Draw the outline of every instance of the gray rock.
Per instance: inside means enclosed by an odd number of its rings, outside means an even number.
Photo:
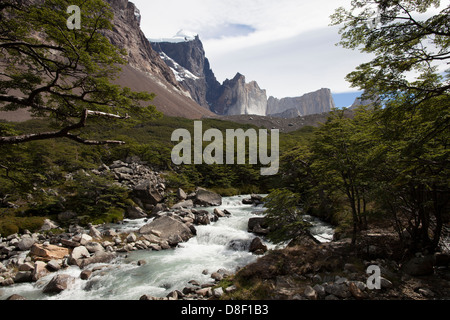
[[[91,253],[101,252],[105,251],[104,247],[99,243],[95,242],[90,242],[85,245],[85,246],[87,250]]]
[[[73,285],[75,281],[75,278],[69,275],[61,274],[62,275],[57,275],[44,287],[43,292],[46,293],[59,293],[67,289],[70,289]]]
[[[52,260],[48,262],[46,266],[50,271],[54,271],[55,272],[60,270],[62,265],[61,261],[53,260]]]
[[[32,282],[32,271],[20,271],[15,275],[14,279],[14,283],[19,283]]]
[[[253,253],[263,254],[263,253],[267,252],[268,248],[267,247],[258,236],[251,242],[250,246],[249,251]]]
[[[116,253],[112,252],[96,252],[92,257],[84,259],[79,260],[79,262],[78,266],[82,269],[91,264],[102,263],[108,263],[115,259],[117,257]]]
[[[188,240],[194,236],[191,230],[185,224],[174,218],[167,216],[163,216],[144,226],[138,230],[139,234],[146,235],[153,234],[157,231],[161,239],[167,241],[174,236],[178,236],[184,241]]]
[[[147,217],[147,213],[142,209],[140,207],[134,206],[130,206],[129,208],[128,206],[126,210],[127,214],[127,218],[132,219],[142,219]]]
[[[171,207],[172,210],[180,209],[185,208],[185,209],[189,208],[193,208],[194,206],[194,202],[191,200],[184,200],[180,202]]]
[[[36,242],[34,238],[28,235],[24,235],[21,240],[17,243],[17,247],[22,251],[26,251],[30,249],[33,245]]]
[[[126,239],[127,243],[129,243],[136,242],[137,238],[137,237],[134,233],[130,233],[127,237]]]
[[[315,289],[310,286],[307,286],[304,291],[304,296],[309,300],[317,300],[318,296],[318,294],[315,290]]]
[[[222,205],[222,198],[220,195],[202,188],[198,188],[196,193],[195,202],[195,203],[200,205],[203,206],[218,206]]]
[[[187,195],[184,191],[183,189],[179,188],[177,191],[177,196],[179,200],[185,200],[187,199]]]
[[[221,298],[224,294],[223,288],[221,287],[217,288],[214,288],[212,292],[214,297],[217,298]]]

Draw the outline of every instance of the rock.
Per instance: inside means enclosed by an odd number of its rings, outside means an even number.
[[[113,229],[107,229],[109,230],[105,230],[103,233],[103,236],[108,237],[115,237],[117,236],[117,232]]]
[[[70,256],[70,260],[73,262],[80,259],[88,258],[90,257],[90,253],[89,252],[85,246],[80,246],[78,247],[73,249],[73,250]],[[76,264],[75,262],[74,264]]]
[[[88,280],[91,276],[93,272],[92,270],[83,270],[80,275],[80,278],[83,280]]]
[[[142,209],[140,207],[134,206],[128,206],[126,210],[127,214],[126,217],[130,219],[142,219],[147,217],[147,213]]]
[[[264,229],[268,227],[266,220],[264,217],[253,217],[255,218],[250,218],[248,222],[248,232],[252,232],[256,231],[254,229],[259,227]]]
[[[177,191],[177,198],[180,200],[185,200],[187,199],[187,195],[184,191],[183,189],[179,188]]]
[[[78,266],[82,269],[91,264],[104,263],[108,263],[116,258],[117,256],[115,252],[96,252],[92,257],[79,260],[78,262],[79,262]]]
[[[41,278],[45,276],[49,273],[48,269],[46,267],[47,264],[44,262],[40,261],[36,261],[34,264],[34,269],[32,273],[32,281],[37,281]]]
[[[17,247],[22,251],[26,251],[30,249],[36,241],[32,237],[28,235],[24,235],[21,240],[17,243]]]
[[[267,247],[258,236],[251,242],[250,246],[249,251],[253,253],[263,253],[267,252],[268,248]]]
[[[78,242],[66,239],[61,239],[61,244],[65,246],[70,248],[74,248],[80,246],[80,243]]]
[[[56,260],[63,259],[64,257],[69,255],[69,249],[52,245],[47,245],[35,244],[31,247],[30,251],[30,255],[36,259],[38,260],[45,261],[47,262],[55,259]]]
[[[33,264],[30,262],[26,262],[24,263],[19,265],[19,266],[18,270],[21,271],[34,271],[34,264]]]
[[[92,241],[93,239],[92,237],[87,234],[82,234],[79,242],[80,242],[81,245],[84,246],[88,243]]]
[[[130,233],[127,237],[126,239],[127,243],[137,242],[135,241],[137,241],[137,237],[134,233]]]
[[[222,205],[222,198],[220,195],[202,188],[198,188],[196,193],[195,202],[197,204],[203,206],[218,206]]]
[[[91,253],[101,252],[105,251],[105,249],[100,243],[96,242],[90,242],[85,245],[85,246],[87,250]]]
[[[367,294],[360,289],[354,282],[349,282],[348,287],[350,292],[355,299],[360,300],[365,299],[367,298]]]
[[[317,300],[318,296],[317,292],[310,286],[307,286],[304,291],[304,296],[309,300]]]
[[[32,282],[32,271],[20,271],[15,275],[14,279],[14,283],[19,283]]]
[[[100,240],[102,237],[101,232],[94,227],[95,226],[90,225],[89,228],[89,235],[95,239]]]
[[[221,298],[224,294],[223,288],[221,287],[217,288],[214,288],[212,291],[212,295],[216,298]]]
[[[215,208],[214,211],[214,213],[217,217],[222,218],[226,216],[226,214],[221,210],[217,208]]]
[[[160,190],[158,190],[158,186],[156,182],[149,179],[150,180],[145,180],[141,182],[133,188],[133,195],[138,199],[144,204],[156,205],[161,202],[162,202],[163,198],[163,192]]]
[[[402,265],[401,270],[405,273],[412,276],[422,276],[429,275],[434,273],[433,262],[433,256],[426,256],[424,257],[415,257],[411,259],[404,264]]]
[[[184,224],[178,220],[174,218],[167,216],[163,216],[146,225],[141,228],[138,232],[143,235],[153,234],[154,232],[158,232],[162,240],[168,241],[170,237],[178,235],[183,241],[187,241],[194,236],[191,230]]]
[[[418,291],[418,293],[428,298],[432,298],[435,297],[435,293],[429,289],[427,288],[420,288]]]
[[[75,282],[75,278],[69,275],[61,274],[62,275],[57,275],[54,277],[52,279],[43,289],[43,293],[59,293],[67,289],[70,289],[74,283]]]
[[[20,295],[14,294],[10,296],[5,300],[9,301],[13,301],[26,300],[26,298]]]
[[[328,293],[337,297],[345,299],[345,298],[349,298],[351,295],[350,291],[348,289],[347,285],[343,284],[330,284],[325,287],[325,291]]]
[[[212,291],[210,287],[207,288],[199,289],[195,291],[196,294],[200,296],[207,297],[211,297],[212,295]]]
[[[58,228],[58,225],[56,223],[49,219],[45,219],[43,224],[40,230],[38,231],[43,232],[53,230]]]
[[[223,275],[217,272],[215,272],[211,274],[211,278],[215,280],[215,281],[219,281],[223,280]]]
[[[238,288],[234,285],[232,285],[230,286],[225,289],[225,293],[229,294],[235,292],[237,289]]]
[[[60,270],[61,268],[61,261],[56,260],[52,260],[48,262],[46,266],[48,270],[55,272]]]
[[[193,200],[184,200],[180,202],[171,207],[172,210],[180,209],[185,208],[185,209],[189,208],[193,208],[194,207],[194,203]]]
[[[66,222],[77,217],[77,214],[75,212],[71,211],[65,211],[67,212],[63,212],[59,214],[58,215],[58,220],[61,221]]]
[[[138,266],[142,266],[146,265],[147,262],[144,260],[139,260],[137,263]]]
[[[324,286],[323,286],[319,284],[318,284],[313,287],[314,291],[319,295],[317,296],[324,297],[326,296],[326,292]]]

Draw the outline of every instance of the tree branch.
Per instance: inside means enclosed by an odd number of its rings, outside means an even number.
[[[0,145],[15,144],[34,141],[51,139],[56,138],[67,138],[82,144],[91,145],[96,145],[117,144],[121,145],[126,143],[122,141],[110,140],[101,141],[84,139],[69,132],[75,130],[80,129],[86,126],[87,119],[89,115],[123,120],[131,118],[127,115],[123,116],[117,115],[96,111],[93,111],[85,109],[78,123],[68,126],[64,128],[59,131],[40,133],[27,134],[23,135],[6,137],[0,137]]]

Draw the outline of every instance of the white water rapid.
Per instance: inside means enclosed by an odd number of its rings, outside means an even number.
[[[232,272],[238,267],[243,267],[255,261],[258,257],[248,252],[247,244],[256,236],[247,232],[248,219],[255,216],[254,211],[263,211],[263,208],[242,204],[242,200],[249,196],[224,197],[221,209],[226,209],[231,213],[231,217],[223,218],[209,226],[197,226],[197,236],[184,243],[180,244],[176,249],[157,252],[153,251],[134,251],[118,258],[111,264],[96,265],[91,267],[105,267],[100,271],[94,273],[87,282],[80,279],[80,271],[78,267],[71,267],[58,273],[72,275],[77,279],[73,287],[57,295],[48,295],[41,293],[44,287],[57,273],[52,273],[35,283],[18,284],[10,287],[0,288],[0,301],[15,293],[31,300],[47,299],[70,300],[137,300],[145,294],[162,298],[175,289],[180,290],[189,285],[189,280],[195,280],[201,284],[212,282],[211,273],[223,268]],[[330,241],[333,231],[330,227],[317,220],[309,218],[314,226],[311,231],[322,242]],[[136,231],[147,222],[143,220],[128,221],[124,224],[111,226],[121,232],[129,232]],[[138,260],[145,260],[145,264],[141,266],[136,265]],[[274,244],[266,243],[271,250],[275,248]],[[215,208],[205,208],[211,212]],[[234,244],[232,249],[230,243]]]

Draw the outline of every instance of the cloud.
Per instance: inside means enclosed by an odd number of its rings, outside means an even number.
[[[334,46],[339,40],[338,29],[329,26],[330,16],[338,6],[348,5],[349,0],[318,0],[314,1],[282,0],[169,0],[161,1],[135,0],[134,2],[141,11],[142,19],[142,28],[148,38],[171,37],[183,28],[198,33],[205,46],[206,54],[219,81],[233,77],[237,71],[244,74],[248,81],[254,80],[271,95],[279,97],[293,96],[317,90],[323,87],[331,88],[333,92],[354,91],[344,79],[366,56]]]

